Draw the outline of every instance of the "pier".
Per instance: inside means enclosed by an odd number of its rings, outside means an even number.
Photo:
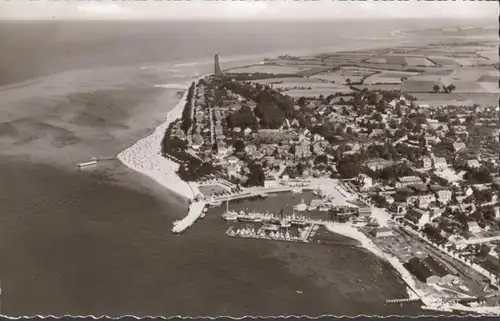
[[[194,202],[189,206],[189,210],[187,215],[182,220],[174,222],[174,227],[172,228],[172,232],[175,233],[180,233],[187,229],[190,226],[195,223],[195,222],[200,216],[203,212],[208,203],[203,201],[199,202]]]
[[[394,299],[386,300],[385,302],[386,304],[399,303],[408,303],[421,301],[421,299],[419,298],[404,298],[400,299]]]
[[[237,233],[232,226],[225,233],[227,236],[234,237],[257,239],[263,240],[280,241],[299,243],[309,243],[308,239],[301,237],[286,237],[278,235],[270,234],[270,235],[262,233],[260,229],[253,233],[243,232]]]

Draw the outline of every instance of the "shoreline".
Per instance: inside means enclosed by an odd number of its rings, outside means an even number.
[[[192,82],[196,82],[205,76],[201,76],[192,80],[185,89],[182,97],[177,104],[167,114],[164,122],[160,125],[149,135],[141,139],[131,146],[119,153],[117,157],[125,166],[149,177],[165,188],[189,200],[194,199],[194,193],[190,185],[181,179],[177,174],[179,164],[161,156],[161,144],[168,126],[174,121],[181,118],[184,107],[187,101],[188,89]]]

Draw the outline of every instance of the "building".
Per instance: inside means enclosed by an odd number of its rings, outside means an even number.
[[[381,237],[388,237],[393,235],[393,234],[392,230],[386,227],[378,227],[380,228],[375,228],[370,231],[372,235],[378,238]]]
[[[458,143],[453,143],[453,147],[456,153],[457,152],[458,152],[465,149],[466,147],[465,143],[457,142]]]
[[[449,190],[444,189],[446,190],[441,190],[437,191],[438,199],[441,203],[446,204],[450,202],[452,197],[452,192]]]
[[[469,221],[471,222],[467,222],[468,228],[469,228],[469,232],[474,233],[479,233],[483,231],[476,221]]]
[[[414,257],[404,264],[405,268],[411,273],[420,281],[429,285],[441,283],[450,283],[456,281],[457,277],[448,272],[446,268],[432,256],[428,256],[424,259]]]
[[[448,166],[446,159],[443,157],[434,157],[433,160],[433,165],[435,169],[440,170],[447,168]]]
[[[222,77],[226,76],[224,72],[222,70],[220,66],[219,57],[219,55],[217,54],[215,54],[214,59],[214,75],[218,77]]]
[[[478,160],[474,159],[472,160],[468,160],[467,162],[467,166],[470,168],[477,168],[481,167],[481,165]]]
[[[423,184],[423,182],[419,177],[415,176],[403,176],[405,177],[400,177],[396,183],[396,188],[400,188],[405,187],[410,185],[419,184]]]
[[[424,209],[429,207],[430,203],[434,202],[435,200],[435,196],[432,194],[425,194],[423,195],[419,195],[418,198],[418,204],[419,208],[423,208]]]
[[[412,222],[416,225],[420,227],[422,227],[426,224],[430,222],[430,212],[428,211],[416,208],[413,208],[405,214],[405,218]]]
[[[430,157],[425,156],[425,157],[422,158],[422,162],[424,170],[425,169],[430,169],[432,166],[432,161]]]
[[[357,176],[356,180],[356,184],[357,183],[359,187],[362,192],[368,191],[372,186],[373,185],[373,181],[372,178],[365,174],[361,173]]]

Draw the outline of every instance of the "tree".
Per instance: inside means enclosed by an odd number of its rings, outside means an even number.
[[[447,92],[448,92],[450,93],[456,89],[456,86],[454,84],[450,84],[447,88]]]
[[[301,107],[305,107],[306,98],[304,97],[300,97],[298,100],[298,105]]]
[[[235,152],[240,152],[244,150],[245,149],[245,145],[243,141],[241,140],[237,140],[234,144],[233,146],[235,150]]]
[[[252,186],[263,186],[264,184],[265,179],[265,175],[263,171],[262,166],[257,164],[251,164],[250,167],[250,173],[247,181],[247,185]]]
[[[345,81],[345,83],[349,85],[350,83],[351,85],[351,79],[349,78],[348,77]]]
[[[352,178],[356,176],[359,172],[359,168],[357,164],[354,162],[346,160],[341,160],[337,165],[337,170],[342,177],[345,178]]]
[[[438,86],[437,84],[433,86],[433,90],[436,94],[440,89],[439,84]]]

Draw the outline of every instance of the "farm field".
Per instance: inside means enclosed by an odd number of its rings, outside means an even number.
[[[383,72],[375,74],[372,75],[366,78],[364,82],[366,84],[398,84],[402,83],[401,78],[405,77],[409,78],[409,77],[418,75],[418,73],[406,72],[388,71],[390,72]]]
[[[352,87],[356,87],[354,88],[361,90],[363,89],[372,90],[382,90],[391,91],[400,90],[401,87],[400,84],[372,84],[370,85],[364,84],[362,85],[356,85]]]
[[[434,66],[434,64],[426,58],[424,57],[404,57],[408,66]]]
[[[265,64],[256,65],[245,67],[238,68],[227,70],[227,72],[234,73],[260,73],[281,74],[294,74],[303,70],[309,69],[307,67],[295,66],[285,66]]]
[[[498,106],[500,95],[495,93],[438,93],[414,93],[408,92],[420,101],[451,101],[455,100],[460,101],[472,101],[477,104],[481,106]]]
[[[296,89],[284,91],[283,90],[282,94],[295,98],[306,97],[318,97],[321,95],[326,96],[337,93],[350,93],[353,91],[348,87],[344,86],[340,86],[336,88],[317,88],[309,90],[305,89]]]
[[[373,74],[377,72],[376,70],[371,70],[363,68],[351,67],[343,67],[339,70],[332,72],[324,72],[311,76],[310,78],[318,79],[327,81],[332,82],[341,83],[345,84],[346,79],[350,79],[351,82],[358,82],[362,80],[367,76]]]

